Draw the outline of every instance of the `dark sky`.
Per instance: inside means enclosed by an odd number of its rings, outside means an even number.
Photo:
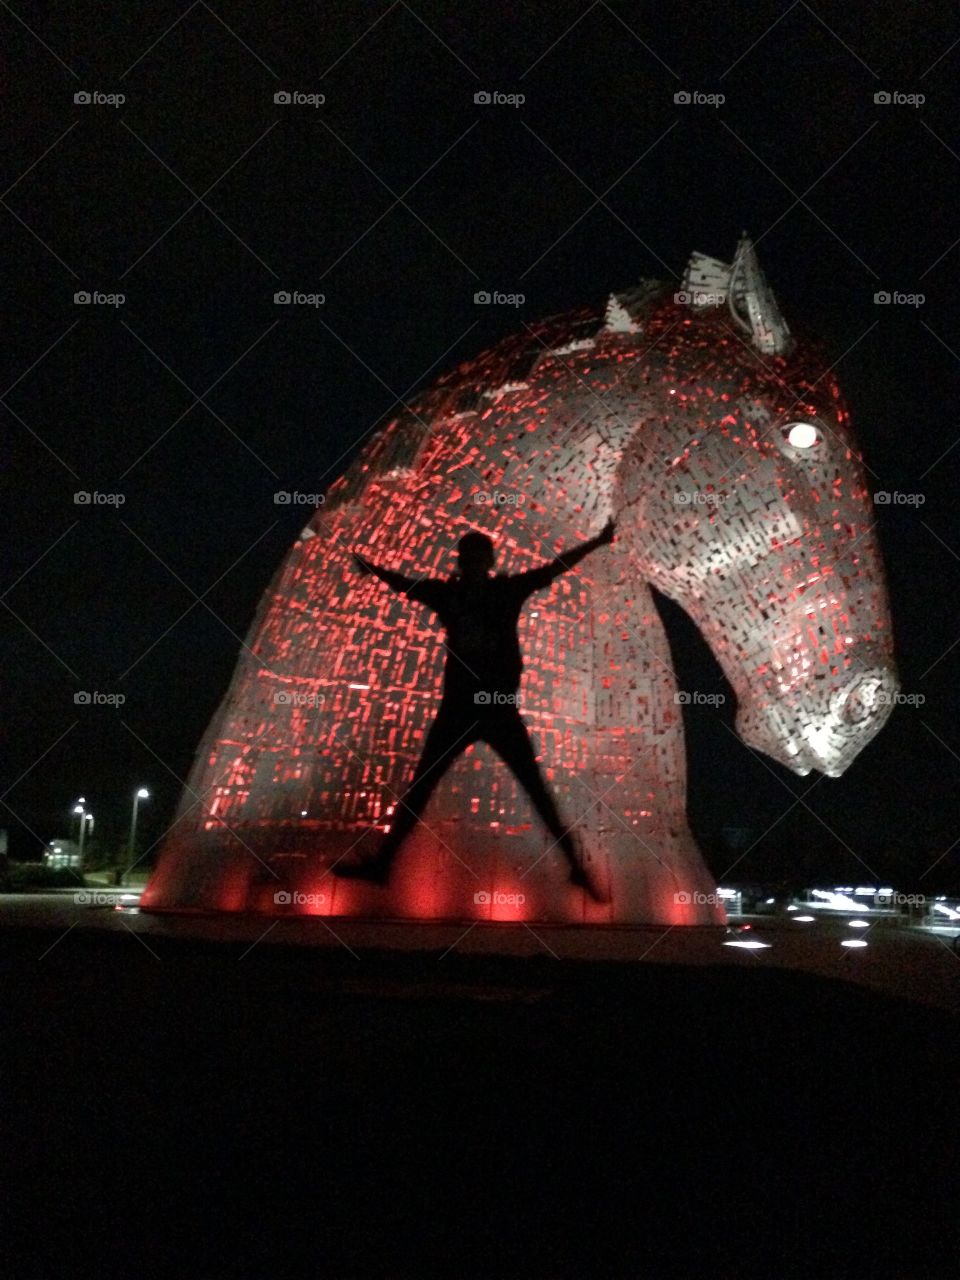
[[[960,753],[956,697],[960,595],[958,367],[958,79],[960,26],[953,4],[767,2],[631,4],[590,0],[240,4],[52,4],[0,10],[6,52],[2,245],[7,333],[2,360],[4,442],[3,817],[18,857],[65,830],[70,804],[83,792],[108,836],[122,831],[136,784],[156,792],[142,819],[150,840],[162,834],[201,733],[224,691],[257,602],[304,519],[272,502],[275,489],[319,490],[340,473],[364,436],[435,375],[530,321],[629,287],[643,277],[677,278],[693,249],[729,259],[741,228],[750,230],[791,326],[820,334],[839,366],[874,488],[923,495],[923,505],[878,506],[903,687],[926,702],[901,709],[844,778],[813,785],[752,754],[729,733],[734,708],[690,712],[691,818],[708,845],[725,825],[772,831],[765,842],[787,865],[807,847],[836,847],[843,866],[872,865],[892,837],[939,858],[957,836]],[[665,610],[684,687],[722,688],[719,668],[681,611]],[[472,304],[479,287],[526,294],[521,312]],[[276,289],[325,293],[323,309],[274,307]],[[125,694],[123,709],[74,706],[77,689]],[[76,490],[123,494],[123,508],[74,504]],[[925,294],[922,306],[875,306],[875,291]],[[126,295],[122,306],[73,304],[76,290]],[[277,90],[326,95],[324,106],[274,104]],[[474,104],[477,90],[526,95],[522,106]],[[721,106],[675,104],[677,90],[726,95]],[[73,103],[76,91],[126,95],[122,105]],[[877,91],[926,95],[922,105],[874,102]]]

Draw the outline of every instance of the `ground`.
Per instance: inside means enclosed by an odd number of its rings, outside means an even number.
[[[191,937],[155,928],[138,939],[117,928],[45,926],[20,918],[0,934],[3,1112],[1,1249],[10,1275],[373,1276],[940,1276],[957,1271],[959,1177],[955,1108],[960,1072],[960,1020],[949,1012],[833,978],[752,964],[746,955],[727,965],[558,960],[541,948],[527,956],[333,948]]]

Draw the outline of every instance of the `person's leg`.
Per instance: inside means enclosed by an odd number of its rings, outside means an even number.
[[[581,864],[571,829],[563,823],[551,792],[548,788],[537,763],[529,732],[518,711],[514,708],[492,718],[481,729],[482,736],[504,761],[527,792],[536,810],[566,856],[571,866],[571,881],[587,889],[598,900],[604,900],[598,888],[590,880]]]
[[[472,721],[459,714],[457,709],[441,703],[441,708],[429,731],[412,780],[398,800],[391,827],[381,843],[376,858],[365,862],[340,862],[333,867],[334,873],[342,876],[386,880],[392,860],[402,842],[419,820],[433,791],[455,758],[474,738],[471,734]]]

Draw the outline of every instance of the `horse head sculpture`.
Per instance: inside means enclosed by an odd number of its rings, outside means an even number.
[[[814,342],[791,335],[745,237],[730,264],[695,254],[680,290],[652,281],[611,297],[604,311],[587,308],[540,322],[443,377],[379,432],[327,494],[265,596],[226,697],[201,747],[177,820],[143,899],[145,908],[251,910],[401,918],[707,923],[723,919],[714,883],[687,828],[682,713],[690,693],[679,689],[649,583],[686,608],[715,653],[738,701],[737,726],[744,741],[798,773],[840,774],[883,724],[896,689],[888,612],[869,496],[837,380]],[[398,860],[389,887],[340,882],[328,873],[335,860],[375,842],[390,819],[440,698],[441,640],[427,613],[353,573],[352,548],[413,576],[449,573],[456,541],[470,527],[493,538],[502,571],[522,570],[594,532],[613,515],[618,539],[530,604],[520,624],[525,663],[523,705],[549,779],[610,902],[598,904],[567,882],[556,847],[531,814],[527,798],[481,743],[448,773]]]

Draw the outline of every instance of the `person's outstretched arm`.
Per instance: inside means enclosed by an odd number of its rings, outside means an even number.
[[[537,568],[516,576],[530,592],[547,586],[565,572],[572,568],[598,547],[612,543],[616,525],[610,519],[598,535],[571,549],[560,554],[554,559]]]
[[[376,565],[354,550],[353,558],[360,572],[365,575],[372,574],[388,585],[394,590],[422,603],[432,603],[431,589],[436,580],[430,578],[412,579],[400,573]]]

